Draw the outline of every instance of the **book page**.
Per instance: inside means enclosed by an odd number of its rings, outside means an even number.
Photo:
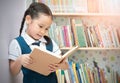
[[[75,47],[74,47],[65,53],[62,57],[62,58],[66,58],[73,53],[78,49],[78,46],[77,46]]]
[[[35,47],[33,50],[37,49],[36,48],[42,51],[47,53],[48,54],[49,54],[58,58],[61,58],[61,55],[57,55],[57,54],[45,49],[41,49],[40,47],[36,46]]]
[[[63,55],[57,55],[54,53],[50,51],[42,49],[36,46],[35,48],[36,48],[51,55],[61,59],[66,58],[78,49],[78,46],[73,47],[69,50]]]

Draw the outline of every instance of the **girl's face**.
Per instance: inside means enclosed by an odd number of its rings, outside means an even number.
[[[33,39],[38,40],[45,35],[47,34],[45,33],[47,33],[49,29],[51,24],[52,24],[52,21],[51,16],[46,15],[44,14],[40,14],[38,18],[33,19],[32,20],[30,16],[27,17],[26,15],[26,22],[28,25],[26,32],[27,34],[33,38]]]

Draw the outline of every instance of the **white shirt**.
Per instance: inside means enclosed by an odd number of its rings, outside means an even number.
[[[21,56],[22,54],[21,49],[16,39],[13,39],[10,44],[9,47],[9,53],[8,51],[9,55],[9,59],[14,60],[16,60],[18,56]],[[21,34],[21,35],[29,46],[30,46],[31,50],[32,50],[37,46],[32,45],[33,42],[34,44],[35,40],[31,38],[28,34],[24,33]],[[61,52],[57,44],[52,40],[53,46],[53,51],[51,51],[57,54],[55,55],[60,55],[61,53]],[[45,43],[47,42],[44,38],[43,36],[39,41],[41,41],[39,48],[45,49],[46,51],[46,47]]]

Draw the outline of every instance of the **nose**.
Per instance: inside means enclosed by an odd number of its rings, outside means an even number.
[[[40,30],[41,34],[45,34],[45,30],[43,29]]]

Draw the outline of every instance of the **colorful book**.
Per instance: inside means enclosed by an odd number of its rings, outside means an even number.
[[[69,70],[64,70],[65,77],[66,83],[71,83],[71,79],[69,74]]]
[[[76,64],[74,63],[73,62],[72,66],[75,78],[76,82],[76,83],[80,83],[79,82],[76,69]]]
[[[72,81],[72,83],[76,83],[75,77],[72,66],[73,62],[71,61],[67,62],[69,63],[69,68]]]
[[[76,72],[78,77],[79,83],[82,83],[80,72],[80,68],[79,63],[76,63]]]

